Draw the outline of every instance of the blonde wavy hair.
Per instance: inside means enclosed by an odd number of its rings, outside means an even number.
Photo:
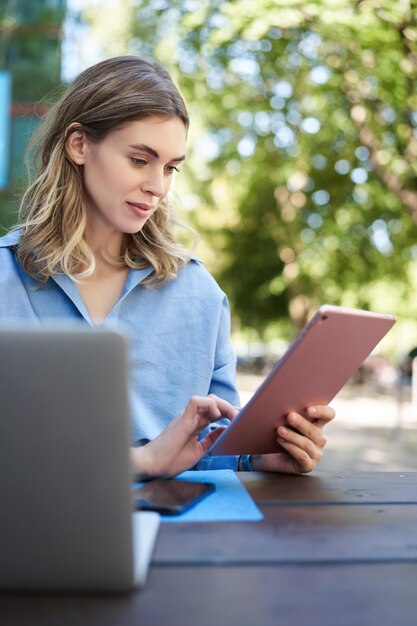
[[[179,117],[188,129],[189,119],[184,101],[167,71],[158,64],[135,56],[124,56],[105,60],[83,71],[48,112],[30,141],[27,157],[28,165],[34,152],[34,179],[23,196],[20,208],[20,225],[21,233],[18,249],[18,255],[26,271],[40,282],[46,282],[52,274],[65,273],[77,282],[92,275],[95,270],[94,256],[84,237],[87,220],[85,205],[82,167],[68,158],[66,150],[67,130],[72,123],[77,122],[76,129],[84,131],[91,141],[98,143],[109,133],[126,122],[143,119],[150,116]],[[150,265],[154,270],[143,284],[156,286],[173,277],[189,259],[189,250],[175,239],[174,230],[177,225],[184,226],[177,219],[170,203],[165,198],[139,232],[125,235],[121,258],[112,260],[113,264],[140,269]]]

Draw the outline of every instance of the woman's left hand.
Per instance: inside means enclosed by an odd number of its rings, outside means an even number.
[[[251,455],[250,460],[253,471],[278,472],[296,474],[311,472],[323,456],[323,449],[326,444],[326,440],[322,433],[322,428],[334,418],[336,412],[329,406],[314,406],[307,409],[303,415],[291,411],[286,418],[287,424],[277,427],[277,441],[285,451],[272,454]]]

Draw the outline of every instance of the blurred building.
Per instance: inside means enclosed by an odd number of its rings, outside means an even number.
[[[26,172],[24,162],[24,155],[28,140],[48,106],[48,98],[61,82],[61,45],[66,6],[66,0],[0,0],[0,192],[0,231],[15,220],[19,196],[26,183]]]

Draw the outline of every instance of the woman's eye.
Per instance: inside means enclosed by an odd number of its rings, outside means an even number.
[[[178,172],[180,171],[177,167],[173,166],[166,166],[166,169],[168,173],[173,173],[174,171]]]
[[[131,157],[131,160],[134,165],[138,167],[140,167],[146,164],[146,161],[142,159],[133,157]]]

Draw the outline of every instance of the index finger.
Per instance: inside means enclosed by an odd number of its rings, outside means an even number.
[[[238,407],[233,406],[227,401],[219,397],[214,394],[209,394],[208,397],[213,398],[218,408],[221,412],[223,417],[227,417],[231,422],[240,410]]]

